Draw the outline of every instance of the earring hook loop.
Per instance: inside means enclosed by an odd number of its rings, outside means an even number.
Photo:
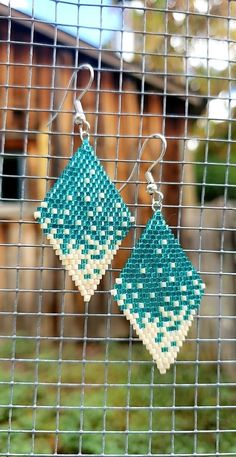
[[[75,111],[74,122],[80,126],[80,134],[82,141],[84,137],[89,135],[90,125],[86,119],[82,106],[81,101],[82,97],[89,91],[94,80],[94,69],[89,63],[85,63],[80,65],[77,69],[74,70],[71,76],[59,106],[57,109],[56,113],[52,116],[51,120],[47,124],[47,126],[51,125],[58,115],[61,110],[66,98],[68,91],[72,84],[79,71],[84,69],[89,70],[90,74],[89,80],[86,86],[79,95],[74,102]],[[85,125],[85,130],[82,129],[83,125]]]
[[[137,161],[134,166],[126,182],[120,187],[119,192],[121,192],[126,186],[130,181],[142,157],[142,155],[148,141],[152,139],[157,139],[161,140],[162,144],[162,149],[160,154],[158,158],[152,163],[148,169],[145,174],[145,178],[146,178],[148,184],[147,189],[150,194],[151,191],[151,195],[155,193],[157,196],[157,193],[161,199],[161,194],[163,200],[163,194],[157,190],[157,185],[156,185],[153,177],[151,172],[156,165],[162,160],[165,154],[167,147],[167,143],[166,139],[163,134],[158,133],[154,133],[147,137],[144,141],[139,151]],[[152,204],[153,210],[156,205],[156,204],[156,202],[154,206]],[[148,187],[151,186],[153,187]]]
[[[163,135],[159,133],[155,133],[155,134],[149,136],[144,142],[141,149],[140,153],[141,155],[147,142],[151,139],[160,139],[162,143],[162,149],[160,154],[158,158],[152,163],[148,169],[145,174],[145,177],[148,183],[155,183],[154,179],[151,172],[155,166],[159,163],[160,163],[164,156],[167,148],[167,143],[166,139]]]

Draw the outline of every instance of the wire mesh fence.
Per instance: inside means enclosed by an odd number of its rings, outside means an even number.
[[[0,3],[0,67],[1,144],[0,305],[0,456],[102,455],[131,456],[235,456],[235,286],[235,188],[236,180],[235,113],[236,29],[234,1],[206,0],[133,1],[26,0],[22,2],[7,0]],[[95,80],[82,102],[91,130],[91,143],[112,181],[119,186],[127,180],[144,139],[157,131],[166,137],[168,146],[164,159],[154,173],[164,195],[163,214],[206,284],[206,292],[201,307],[175,364],[165,375],[160,375],[146,350],[137,339],[110,294],[115,280],[152,214],[150,200],[145,190],[144,172],[160,152],[160,145],[152,139],[146,147],[136,174],[122,195],[136,222],[90,303],[84,302],[34,220],[33,213],[59,175],[80,143],[78,129],[73,122],[75,98],[88,83],[88,72],[80,71],[70,87],[57,118],[47,126],[60,105],[73,72],[81,63],[91,63],[95,72]]]

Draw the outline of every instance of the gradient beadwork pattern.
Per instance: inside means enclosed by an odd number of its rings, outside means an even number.
[[[87,138],[82,145],[72,157],[60,177],[46,195],[45,199],[35,213],[35,218],[39,221],[44,232],[86,301],[90,299],[123,240],[131,227],[133,220],[129,211],[117,190],[106,174]]]
[[[112,292],[118,304],[151,354],[160,372],[165,373],[175,359],[191,324],[194,315],[199,307],[204,288],[204,284],[164,220],[158,209],[149,221],[142,235],[120,275]]]

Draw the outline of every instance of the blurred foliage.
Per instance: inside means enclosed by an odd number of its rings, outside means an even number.
[[[228,90],[229,84],[229,70],[228,66],[222,70],[214,68],[210,61],[221,57],[211,55],[211,43],[220,45],[229,39],[228,54],[225,55],[225,59],[230,58],[230,74],[233,79],[236,75],[236,66],[234,62],[236,55],[234,43],[236,39],[236,26],[235,22],[236,12],[236,3],[223,0],[190,0],[186,1],[178,0],[145,0],[137,2],[136,0],[118,2],[114,1],[128,7],[124,9],[124,31],[135,31],[135,44],[133,60],[137,65],[142,64],[143,50],[145,50],[145,65],[147,70],[174,77],[180,84],[185,84],[187,76],[190,90],[199,91],[203,94],[215,96],[222,90]],[[227,17],[233,18],[230,22]],[[113,40],[109,46],[113,46]]]
[[[228,122],[209,122],[210,135],[210,141],[200,140],[196,153],[196,180],[198,184],[197,189],[198,197],[199,201],[209,201],[224,194],[226,199],[236,199],[236,124]],[[198,127],[198,131],[196,130],[199,136],[204,138],[204,132],[200,131],[203,129]],[[230,138],[230,142],[226,141]]]
[[[189,137],[199,138],[195,158],[197,162],[201,162],[195,168],[198,199],[210,200],[221,195],[236,199],[236,145],[230,141],[235,140],[236,130],[234,124],[228,121],[220,122],[209,119],[209,107],[212,99],[216,99],[221,96],[234,98],[236,91],[233,81],[236,77],[236,49],[235,45],[236,37],[236,2],[230,2],[223,0],[144,0],[139,2],[130,0],[119,3],[133,8],[125,9],[126,13],[125,28],[135,31],[135,52],[133,56],[133,62],[138,66],[143,64],[143,50],[145,50],[145,68],[160,75],[165,75],[168,80],[174,79],[179,86],[182,93],[195,92],[209,99],[201,119],[194,123],[188,133]],[[228,117],[234,119],[236,114],[228,107],[229,113]],[[216,118],[221,117],[218,111]],[[227,116],[222,112],[223,119]]]
[[[200,363],[198,367],[198,388],[196,397],[196,379],[195,350],[189,343],[185,343],[186,359],[190,361],[186,366],[181,364],[176,367],[176,377],[172,369],[165,375],[160,375],[150,360],[144,347],[140,343],[135,343],[130,354],[125,344],[109,343],[108,362],[104,365],[106,350],[105,345],[87,346],[87,364],[83,364],[79,355],[80,351],[76,345],[63,343],[62,361],[58,362],[58,347],[49,345],[48,340],[39,355],[38,363],[35,359],[35,347],[29,348],[29,343],[16,340],[16,360],[14,374],[14,385],[11,385],[12,371],[11,361],[2,362],[0,401],[0,453],[4,456],[7,452],[19,455],[54,453],[61,454],[103,454],[114,455],[127,453],[141,455],[163,453],[163,456],[174,451],[179,454],[206,453],[216,453],[216,435],[219,439],[219,452],[236,454],[235,432],[223,433],[218,431],[220,423],[220,430],[235,428],[227,406],[235,406],[236,390],[231,384],[227,386],[227,379],[221,374],[221,386],[217,384],[218,377],[217,364]],[[11,344],[1,346],[1,357],[10,359],[12,354]],[[131,354],[132,364],[124,363]],[[12,403],[12,415],[9,411],[9,403]],[[9,434],[9,418],[12,426]],[[35,378],[39,383],[34,385]],[[176,385],[173,392],[173,381]],[[219,410],[218,405],[225,407]],[[200,407],[197,411],[194,406]],[[196,436],[196,423],[198,432]]]

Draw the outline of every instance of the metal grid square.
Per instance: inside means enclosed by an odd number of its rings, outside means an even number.
[[[0,456],[102,455],[131,456],[236,456],[234,409],[235,403],[235,194],[235,2],[222,0],[114,1],[83,2],[75,0],[51,0],[47,3],[48,19],[40,0],[22,2],[23,13],[14,9],[19,4],[9,0],[0,5],[0,50],[1,161],[0,290],[0,361]],[[73,126],[73,99],[86,82],[87,74],[78,74],[78,85],[71,88],[57,120],[48,129],[46,123],[58,105],[72,73],[81,62],[89,62],[94,66],[96,77],[94,85],[84,99],[84,108],[91,124],[91,138],[99,156],[110,177],[117,183],[124,182],[137,158],[138,149],[146,136],[157,131],[166,135],[169,148],[159,174],[165,197],[163,213],[206,283],[207,289],[201,309],[178,360],[167,375],[160,375],[150,358],[120,315],[109,294],[115,279],[151,214],[149,201],[145,193],[144,169],[156,157],[157,145],[147,148],[143,163],[124,197],[137,222],[132,234],[122,247],[120,255],[106,274],[106,278],[91,304],[84,304],[34,222],[32,215],[39,202],[50,187],[79,143],[78,133]]]

